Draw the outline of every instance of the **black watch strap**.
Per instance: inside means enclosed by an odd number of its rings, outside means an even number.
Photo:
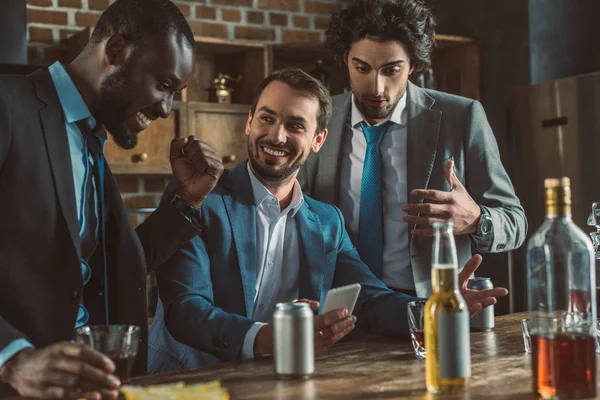
[[[193,207],[180,196],[178,194],[174,194],[169,201],[171,205],[178,209],[181,213],[183,215],[202,233],[202,226],[200,220],[200,209]]]

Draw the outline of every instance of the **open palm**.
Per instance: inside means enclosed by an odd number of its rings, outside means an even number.
[[[508,295],[508,289],[501,287],[483,290],[476,290],[467,288],[468,281],[470,278],[480,265],[482,261],[482,257],[477,254],[472,257],[465,265],[463,269],[459,274],[459,289],[468,307],[470,314],[472,315],[480,311],[487,306],[493,305],[497,302],[496,298]]]

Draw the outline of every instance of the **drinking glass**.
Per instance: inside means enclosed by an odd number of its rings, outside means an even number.
[[[558,328],[558,318],[536,318],[534,319],[521,319],[521,326],[524,344],[525,352],[531,354],[532,350],[531,341],[531,331],[543,331],[556,332]]]
[[[413,348],[416,358],[423,359],[426,357],[426,353],[424,343],[424,310],[426,301],[422,300],[418,300],[409,302],[407,307],[408,309],[408,319],[411,339],[413,346]]]
[[[90,326],[86,326],[76,329],[76,339],[77,341],[88,345],[95,350],[100,352],[112,359],[116,367],[115,375],[120,379],[122,383],[127,383],[131,378],[131,370],[137,353],[140,334],[140,327],[131,325],[95,325]]]

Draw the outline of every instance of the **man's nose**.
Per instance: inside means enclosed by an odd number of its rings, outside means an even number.
[[[281,144],[286,142],[286,131],[284,125],[285,124],[278,124],[278,125],[274,127],[274,129],[269,132],[269,139],[271,139],[274,143]]]
[[[375,75],[375,80],[372,95],[378,97],[382,95],[384,91],[384,78],[378,71]]]
[[[166,97],[166,98],[159,102],[158,107],[158,112],[160,117],[163,118],[167,118],[170,114],[172,106],[173,98],[172,94]]]

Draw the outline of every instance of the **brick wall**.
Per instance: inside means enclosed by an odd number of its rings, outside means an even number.
[[[195,34],[205,36],[272,43],[312,42],[316,43],[322,40],[324,31],[328,24],[331,14],[339,10],[346,0],[174,0],[187,18]],[[69,35],[95,23],[104,9],[114,0],[28,0],[27,11],[29,48],[28,55],[30,64],[46,65],[56,60],[67,60],[65,40]]]

